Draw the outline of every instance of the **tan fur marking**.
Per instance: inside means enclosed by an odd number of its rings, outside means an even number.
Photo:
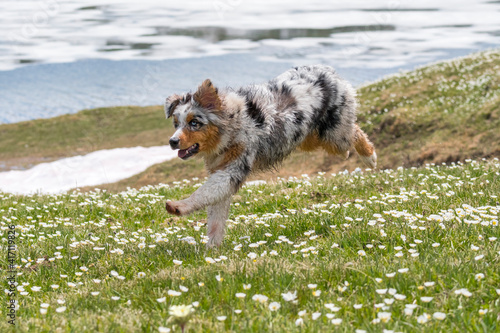
[[[318,149],[323,148],[327,153],[335,155],[339,155],[343,157],[346,155],[346,152],[340,151],[335,145],[321,141],[317,133],[312,134],[308,135],[298,148],[303,151],[310,152]]]
[[[189,113],[186,117],[186,123],[188,124],[193,120],[194,116],[192,113]]]
[[[204,108],[216,111],[222,110],[221,109],[222,104],[216,89],[213,85],[209,79],[206,79],[198,88],[197,92],[193,96],[194,100]]]
[[[355,150],[357,151],[359,155],[368,157],[372,155],[374,151],[374,147],[373,145],[369,140],[366,134],[356,125],[356,139],[354,145]]]
[[[181,149],[186,149],[195,144],[198,143],[200,152],[207,152],[209,153],[215,150],[220,141],[220,137],[218,128],[214,125],[208,124],[198,131],[191,131],[185,128],[179,136]]]
[[[243,153],[244,147],[243,145],[236,143],[238,144],[234,144],[227,149],[224,153],[222,161],[219,164],[214,170],[214,171],[223,169],[225,167],[233,161],[235,160]]]
[[[304,140],[299,147],[299,149],[303,151],[310,152],[318,149],[321,147],[321,143],[316,133],[312,133],[314,134],[309,134]]]

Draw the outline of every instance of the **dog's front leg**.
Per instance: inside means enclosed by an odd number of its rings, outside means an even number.
[[[227,199],[232,195],[236,193],[246,176],[247,175],[233,174],[224,170],[225,171],[218,171],[211,175],[207,181],[188,198],[180,201],[167,201],[166,208],[169,213],[180,216],[189,214],[197,210],[210,206],[215,205]]]
[[[207,245],[207,247],[215,247],[219,246],[222,242],[225,232],[225,225],[229,214],[230,204],[230,197],[224,199],[218,203],[207,207],[207,235],[209,238]]]

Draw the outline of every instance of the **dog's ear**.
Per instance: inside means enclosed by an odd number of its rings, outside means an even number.
[[[221,111],[222,105],[217,89],[208,78],[198,87],[198,89],[192,98],[202,107],[214,111]]]
[[[167,119],[171,117],[175,109],[179,104],[181,101],[182,97],[178,95],[174,94],[166,99],[165,105],[164,110],[165,108],[165,114],[167,118]]]

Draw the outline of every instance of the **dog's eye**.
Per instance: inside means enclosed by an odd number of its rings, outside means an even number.
[[[195,127],[199,126],[201,124],[197,121],[196,120],[192,120],[189,124],[190,126]]]

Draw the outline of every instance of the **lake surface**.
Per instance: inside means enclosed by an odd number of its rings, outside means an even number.
[[[161,104],[168,94],[193,89],[208,76],[219,86],[238,85],[264,81],[295,65],[318,63],[331,65],[355,85],[374,80],[388,74],[427,63],[450,58],[489,48],[500,46],[500,1],[469,0],[465,1],[443,0],[413,2],[393,0],[348,1],[304,1],[194,0],[190,1],[130,0],[3,0],[0,4],[0,108],[0,124],[76,112],[84,108],[126,104],[142,105]]]

